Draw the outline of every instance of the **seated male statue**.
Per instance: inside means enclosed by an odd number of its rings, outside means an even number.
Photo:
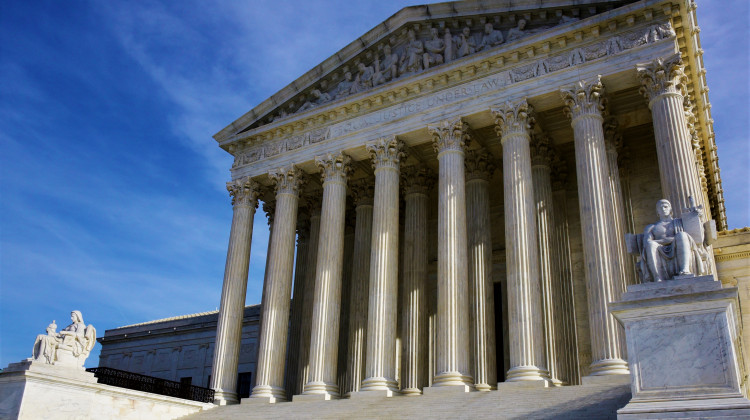
[[[71,319],[72,323],[58,333],[55,331],[57,327],[54,321],[47,327],[46,334],[38,335],[33,348],[32,359],[49,364],[74,366],[81,368],[96,342],[96,331],[93,325],[85,325],[80,311],[71,311]]]
[[[703,224],[700,220],[702,206],[696,207],[691,196],[690,199],[691,207],[679,218],[674,218],[670,202],[665,199],[657,201],[656,210],[660,220],[647,226],[642,234],[637,235],[627,234],[626,239],[629,253],[641,256],[637,266],[642,282],[659,281],[708,274],[707,261],[706,239],[712,237],[711,232],[704,232],[711,229],[712,223]]]

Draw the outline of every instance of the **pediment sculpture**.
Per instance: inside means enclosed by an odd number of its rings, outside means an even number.
[[[56,332],[57,326],[54,320],[46,329],[46,334],[41,334],[37,336],[32,353],[32,360],[54,365],[59,365],[82,368],[86,359],[96,343],[96,331],[93,325],[85,325],[80,311],[75,310],[70,313],[72,323],[59,332]]]
[[[641,282],[655,282],[701,276],[710,274],[709,253],[707,249],[716,237],[716,228],[713,220],[703,222],[702,206],[696,206],[692,195],[689,199],[690,207],[683,212],[680,218],[674,218],[671,203],[665,199],[659,200],[656,205],[656,211],[660,220],[647,226],[642,234],[626,234],[627,252],[638,257],[638,261],[636,265]]]

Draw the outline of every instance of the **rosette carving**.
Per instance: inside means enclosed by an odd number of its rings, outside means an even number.
[[[607,104],[604,87],[599,76],[593,81],[581,80],[568,89],[561,89],[560,93],[565,106],[564,110],[567,116],[573,121],[580,117],[587,115],[594,115],[602,118]]]
[[[351,170],[351,157],[341,152],[337,153],[329,153],[325,155],[315,157],[315,162],[321,172],[321,178],[323,183],[330,182],[336,182],[345,184],[348,176]]]
[[[403,141],[397,139],[395,135],[390,137],[382,137],[376,140],[367,143],[366,148],[372,158],[373,164],[373,168],[376,170],[384,168],[399,169],[400,161],[406,158],[405,145]]]
[[[243,177],[226,183],[226,187],[231,197],[231,201],[233,206],[239,205],[257,207],[257,200],[260,193],[260,185],[249,177]]]
[[[649,63],[638,64],[636,67],[641,84],[640,92],[651,102],[656,98],[665,94],[684,95],[686,88],[687,78],[685,74],[682,59],[679,52],[670,56],[662,58],[658,58]]]
[[[468,143],[469,139],[468,130],[468,126],[460,117],[455,119],[450,119],[442,121],[436,124],[428,125],[428,130],[433,138],[433,145],[435,152],[439,154],[446,151],[454,151],[463,152],[464,148]]]
[[[298,195],[300,190],[305,184],[307,180],[305,172],[293,165],[292,166],[279,168],[273,171],[269,172],[268,177],[274,182],[276,194],[289,194]]]
[[[470,150],[466,152],[464,163],[466,175],[466,181],[477,179],[488,181],[496,169],[496,164],[491,154],[484,150]]]
[[[491,111],[495,119],[495,127],[497,135],[501,138],[502,143],[506,137],[516,134],[528,136],[535,122],[533,107],[527,103],[526,99],[514,102],[508,101],[491,108]]]

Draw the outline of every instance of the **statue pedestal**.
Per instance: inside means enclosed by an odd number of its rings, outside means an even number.
[[[610,311],[625,328],[628,359],[631,375],[631,388],[633,397],[627,405],[618,411],[618,419],[725,417],[750,417],[750,403],[741,387],[738,305],[737,288],[723,288],[711,275],[629,286],[621,301],[610,303]]]

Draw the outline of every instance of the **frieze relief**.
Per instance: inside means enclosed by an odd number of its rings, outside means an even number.
[[[602,59],[628,50],[677,36],[670,23],[662,23],[615,35],[601,41],[556,54],[530,61],[488,77],[451,89],[446,89],[435,94],[405,102],[323,128],[318,128],[301,134],[297,134],[284,138],[251,145],[236,155],[233,169],[245,165],[311,144],[342,136],[372,126],[395,120],[433,108],[476,97],[518,83],[581,64]],[[428,60],[424,56],[420,64],[412,64],[405,67],[423,68],[438,59],[434,57]],[[361,76],[352,76],[351,84],[361,83]],[[400,75],[402,71],[393,67],[387,71]],[[385,61],[395,66],[395,58]],[[398,63],[408,63],[409,59],[405,61],[401,57]],[[480,42],[476,48],[480,48],[484,44]],[[495,40],[499,39],[499,35],[495,35]]]

